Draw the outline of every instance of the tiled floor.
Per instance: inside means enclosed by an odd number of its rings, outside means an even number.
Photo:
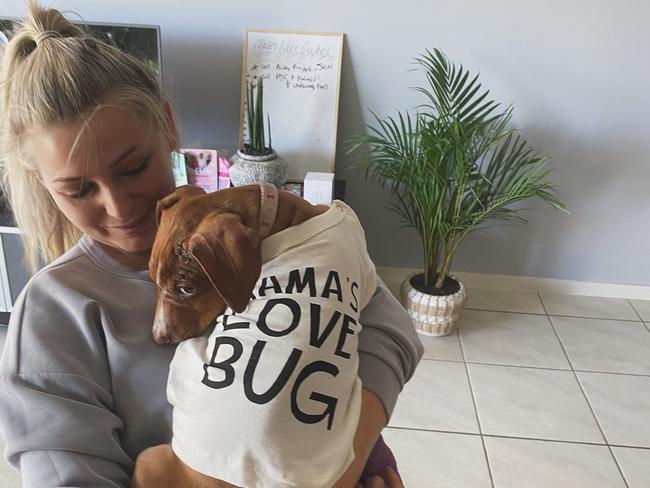
[[[396,455],[406,488],[618,488],[650,488],[650,301],[626,300],[472,289],[458,330],[448,337],[424,338],[425,356],[411,382],[405,387],[385,436]],[[19,487],[16,475],[0,463],[0,488]]]
[[[471,289],[466,309],[456,332],[446,337],[424,337],[425,355],[413,379],[405,388],[385,436],[395,452],[407,488],[465,488],[484,487],[507,488],[616,488],[650,488],[650,301],[541,294],[493,290]]]

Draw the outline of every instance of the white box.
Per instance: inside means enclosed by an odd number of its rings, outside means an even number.
[[[303,197],[312,204],[318,204],[331,205],[333,197],[334,183],[334,173],[316,172],[307,172],[304,180]]]

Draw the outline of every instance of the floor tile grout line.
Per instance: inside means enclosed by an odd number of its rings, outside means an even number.
[[[636,314],[639,318],[639,320],[643,321],[643,319],[638,311],[634,305],[631,299],[627,299],[627,301],[630,305]]]
[[[524,315],[543,316],[546,314],[542,312],[525,312],[519,311],[507,310],[487,309],[483,308],[465,307],[465,310],[478,311],[483,312],[506,313],[520,315]]]
[[[572,371],[569,369],[565,369],[545,367],[533,366],[529,366],[510,364],[503,364],[486,362],[478,361],[457,360],[449,359],[427,358],[421,358],[425,361],[449,362],[482,365],[494,366],[499,367],[509,367],[527,369],[545,370],[554,371],[563,371],[567,372]]]
[[[570,367],[571,371],[575,372],[574,366],[570,359],[570,358],[562,341],[554,325],[550,315],[548,314],[546,306],[544,303],[540,293],[538,293],[539,298],[546,313],[547,320],[550,325],[553,332],[561,348]]]
[[[492,488],[495,488],[495,485],[486,445],[485,440],[482,434],[482,428],[475,396],[467,362],[461,337],[461,331],[459,327],[456,327],[457,338],[463,360],[463,363],[467,378],[474,409],[476,419],[484,455]]]
[[[482,312],[505,313],[521,315],[542,316],[547,316],[565,318],[570,318],[590,320],[609,321],[632,322],[636,323],[643,322],[643,319],[635,319],[594,317],[575,315],[554,314],[546,312],[542,313],[536,312],[526,312],[506,310],[500,310],[480,308],[465,307],[465,310],[477,311]]]
[[[603,447],[624,448],[636,449],[650,451],[650,446],[644,446],[620,444],[613,444],[583,441],[559,439],[551,439],[500,434],[482,434],[474,432],[454,431],[439,429],[429,429],[410,427],[401,427],[388,425],[387,428],[395,430],[411,431],[452,434],[457,435],[480,436],[491,438],[497,438],[521,440],[525,440],[554,443],[573,444],[599,446]]]
[[[574,377],[581,391],[590,411],[603,439],[606,443],[611,456],[626,487],[629,488],[629,485],[617,460],[611,447],[608,443],[608,440],[588,397],[577,373],[575,370],[563,343],[554,325],[550,315],[547,314],[547,318],[553,331],[557,338],[569,364],[570,364]],[[542,305],[546,311],[547,309],[542,300]],[[541,294],[537,293],[541,300]]]
[[[423,361],[449,362],[454,363],[461,363],[492,366],[539,370],[556,371],[570,372],[574,371],[580,373],[603,374],[623,376],[643,377],[644,378],[650,377],[650,373],[646,374],[640,373],[614,372],[608,371],[599,371],[583,369],[567,369],[546,367],[515,364],[505,364],[476,361],[467,361],[450,359],[430,358],[422,357]]]
[[[589,320],[607,321],[626,322],[638,323],[641,320],[618,318],[614,318],[592,317],[573,315],[568,315],[547,313],[546,315],[550,317],[565,318],[569,318]]]
[[[580,379],[576,372],[574,371],[575,376],[579,386],[586,400],[590,410],[603,437],[607,443],[608,449],[621,476],[625,484],[625,486],[629,488],[628,482],[623,472],[615,455],[611,446],[608,442],[607,436],[606,436],[598,418],[593,408]]]
[[[646,329],[650,334],[650,328],[648,325],[648,324],[643,318],[637,309],[632,300],[633,299],[628,299],[628,301],[643,324]]]
[[[640,377],[645,378],[650,377],[650,374],[630,373],[613,372],[599,371],[576,369],[575,372],[578,373],[600,374],[607,375],[628,376],[635,377]]]
[[[583,315],[569,315],[544,312],[521,312],[514,310],[499,310],[488,308],[465,307],[465,310],[471,310],[474,312],[484,312],[505,313],[509,313],[519,315],[531,315],[545,317],[543,316],[560,317],[571,319],[605,320],[621,322],[643,322],[643,319],[625,319],[610,317],[586,317]]]
[[[447,362],[462,363],[480,365],[484,365],[500,367],[507,367],[527,369],[543,370],[554,371],[560,371],[569,372],[573,370],[569,369],[565,369],[555,368],[536,366],[528,366],[512,364],[505,364],[493,363],[478,361],[468,361],[447,359],[429,358],[422,358],[422,360],[427,361]],[[646,375],[640,375],[643,376],[650,376],[650,374]]]
[[[555,439],[551,439],[537,438],[517,436],[513,436],[494,434],[483,434],[484,437],[489,437],[510,439],[525,440],[529,440],[541,442],[571,444],[588,445],[606,447],[614,447],[638,449],[642,450],[646,450],[650,451],[650,447],[640,446],[632,446],[615,444],[599,443],[583,441],[576,441]]]

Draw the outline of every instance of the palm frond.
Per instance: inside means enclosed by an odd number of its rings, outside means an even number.
[[[403,225],[417,230],[422,244],[426,286],[430,280],[437,278],[436,286],[443,283],[455,253],[463,239],[473,230],[486,228],[485,221],[525,224],[527,220],[511,205],[528,198],[538,198],[555,208],[566,211],[555,190],[548,181],[548,157],[539,154],[515,131],[508,127],[512,116],[512,107],[500,109],[500,104],[489,98],[489,91],[482,88],[478,75],[472,75],[460,65],[453,64],[442,51],[433,48],[416,58],[413,63],[425,73],[426,85],[413,88],[426,98],[426,102],[418,106],[415,115],[398,111],[396,116],[381,118],[372,111],[373,123],[365,125],[368,133],[354,136],[347,144],[347,154],[357,157],[352,166],[365,169],[366,178],[376,180],[389,189],[394,197],[387,207],[399,216]]]

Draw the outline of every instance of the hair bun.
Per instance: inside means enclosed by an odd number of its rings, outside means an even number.
[[[63,37],[61,33],[56,31],[51,30],[47,30],[37,34],[34,38],[34,42],[35,42],[37,46],[39,45],[46,40],[51,39],[57,38],[61,38]]]
[[[83,33],[82,29],[69,21],[58,11],[54,9],[40,8],[34,0],[29,0],[27,15],[22,24],[22,30],[31,37],[36,46],[49,39],[59,39],[69,37],[80,37]]]

